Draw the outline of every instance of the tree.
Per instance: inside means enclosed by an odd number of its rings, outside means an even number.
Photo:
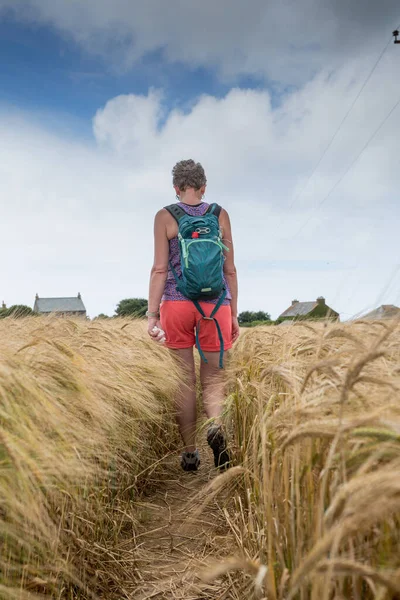
[[[143,317],[147,311],[148,303],[147,299],[139,298],[133,298],[121,300],[117,306],[116,311],[116,315],[120,317],[130,316],[137,317]]]
[[[239,324],[248,323],[250,323],[252,320],[252,313],[249,311],[245,311],[240,313],[239,312],[238,319]]]
[[[253,312],[249,311],[244,311],[239,314],[238,317],[239,324],[248,324],[256,321],[260,322],[267,321],[271,320],[270,314],[266,312],[262,311]]]
[[[269,313],[263,311],[260,311],[253,313],[254,317],[252,320],[255,321],[270,321],[271,319],[271,317]]]
[[[4,308],[0,309],[0,318],[4,318],[8,317],[19,318],[24,317],[31,316],[35,314],[31,308],[25,305],[13,305],[8,308]]]

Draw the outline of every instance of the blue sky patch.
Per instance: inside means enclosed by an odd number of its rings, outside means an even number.
[[[53,27],[16,22],[10,17],[0,19],[0,103],[20,109],[33,111],[40,117],[40,113],[69,113],[73,118],[69,121],[77,125],[77,134],[82,135],[81,121],[86,121],[88,125],[84,128],[84,135],[89,134],[91,120],[97,110],[110,99],[122,94],[147,94],[150,88],[162,89],[165,119],[171,110],[178,108],[185,114],[189,112],[199,97],[207,93],[217,98],[224,97],[232,87],[233,82],[220,81],[216,70],[203,68],[190,69],[182,63],[166,63],[161,49],[149,53],[127,72],[117,71],[107,66],[102,58],[89,55],[83,52],[74,41],[58,34]],[[259,89],[264,85],[261,80],[253,76],[241,76],[235,82],[235,87]],[[279,96],[271,88],[273,104],[278,105]]]

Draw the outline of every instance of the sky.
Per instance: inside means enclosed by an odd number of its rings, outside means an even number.
[[[121,298],[147,297],[153,249],[152,229],[155,212],[175,200],[170,171],[178,160],[192,158],[203,163],[208,181],[205,201],[220,203],[230,214],[239,282],[239,310],[265,310],[275,318],[295,299],[308,302],[322,296],[344,321],[383,304],[400,304],[399,205],[400,175],[400,46],[392,44],[391,33],[400,23],[400,7],[397,1],[287,0],[280,2],[228,0],[193,2],[173,0],[0,0],[0,303],[33,305],[36,292],[43,297],[75,296],[80,292],[90,318],[102,313],[112,315]]]

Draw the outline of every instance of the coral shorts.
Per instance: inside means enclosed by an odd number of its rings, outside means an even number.
[[[162,302],[160,309],[160,316],[161,326],[166,335],[166,347],[173,349],[182,349],[196,346],[195,339],[196,328],[201,315],[191,301],[167,301]],[[201,319],[199,338],[201,349],[206,352],[220,352],[220,344],[217,329],[214,321],[210,321]],[[220,326],[222,335],[224,342],[224,349],[229,350],[232,346],[232,324],[231,309],[230,305],[222,305],[218,310],[215,316]],[[200,305],[206,316],[210,315],[215,306],[214,304],[200,301]]]

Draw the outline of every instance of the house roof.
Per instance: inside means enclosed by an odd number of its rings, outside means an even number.
[[[393,305],[381,305],[381,306],[373,310],[360,318],[364,319],[379,319],[392,318],[400,315],[400,308]]]
[[[81,297],[67,297],[63,298],[36,298],[34,310],[40,313],[67,312],[86,312],[86,310]]]
[[[297,302],[293,304],[286,310],[279,317],[289,317],[304,316],[310,313],[318,304],[315,300],[310,302]]]
[[[280,323],[279,322],[279,326],[285,326],[283,327],[293,326],[295,322],[294,320],[288,320],[290,319],[286,320],[285,320]]]

